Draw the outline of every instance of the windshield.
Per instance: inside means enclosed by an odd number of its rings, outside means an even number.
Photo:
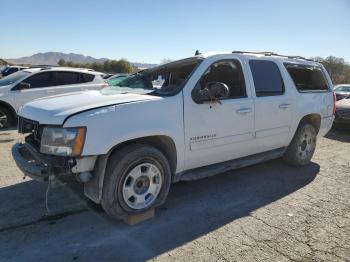
[[[335,91],[340,92],[350,92],[350,86],[340,86],[336,88]]]
[[[12,74],[1,79],[0,80],[0,86],[3,86],[10,85],[22,79],[31,74],[30,72],[24,71],[19,71],[17,72]]]
[[[107,83],[111,86],[116,86],[123,80],[128,76],[126,75],[122,75],[118,76],[112,77],[107,80]]]
[[[202,60],[196,57],[194,58],[190,58],[173,62],[150,69],[147,69],[131,75],[126,76],[121,79],[117,78],[113,85],[101,90],[102,94],[108,95],[113,94],[133,93],[142,94],[150,94],[162,96],[168,96],[176,94],[183,86],[195,68]]]

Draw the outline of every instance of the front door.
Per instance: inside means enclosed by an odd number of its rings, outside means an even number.
[[[199,80],[193,90],[203,89],[209,83],[218,82],[226,84],[229,89],[229,97],[223,100],[212,102],[196,103],[190,94],[184,94],[184,115],[185,137],[185,169],[192,169],[198,167],[209,165],[249,155],[254,137],[254,106],[249,87],[249,82],[245,81],[246,78],[243,73],[241,61],[235,59],[227,59],[217,61],[206,67],[204,73]]]
[[[55,94],[53,89],[52,88],[53,84],[52,73],[50,72],[40,72],[23,80],[22,83],[25,83],[30,84],[30,88],[26,89],[17,89],[14,91],[14,96],[16,107],[16,112],[22,106],[26,103],[27,103],[38,98],[46,97],[47,96],[53,95]]]

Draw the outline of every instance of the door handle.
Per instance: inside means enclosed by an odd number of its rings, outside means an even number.
[[[238,114],[244,115],[252,112],[252,109],[250,108],[241,108],[236,111]]]
[[[52,90],[48,90],[47,93],[56,93],[56,92]]]
[[[290,107],[290,104],[281,104],[280,103],[279,108],[285,110]]]

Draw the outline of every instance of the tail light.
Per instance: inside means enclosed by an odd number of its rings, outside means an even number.
[[[335,115],[336,111],[336,95],[334,91],[333,93],[333,115]]]
[[[108,84],[106,83],[104,83],[100,85],[102,89],[103,88],[108,86]]]

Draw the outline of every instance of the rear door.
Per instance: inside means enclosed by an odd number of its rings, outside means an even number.
[[[262,59],[251,59],[249,63],[250,70],[255,93],[254,95],[255,115],[254,126],[255,124],[255,134],[256,140],[254,144],[254,149],[255,153],[258,153],[286,146],[291,127],[292,119],[292,110],[293,102],[288,90],[285,85],[285,82],[283,78],[278,64],[273,61]]]
[[[55,87],[56,88],[52,89],[52,93],[56,94],[60,94],[72,92],[81,91],[83,88],[81,76],[82,75],[78,72],[64,71],[53,71],[53,80]]]

